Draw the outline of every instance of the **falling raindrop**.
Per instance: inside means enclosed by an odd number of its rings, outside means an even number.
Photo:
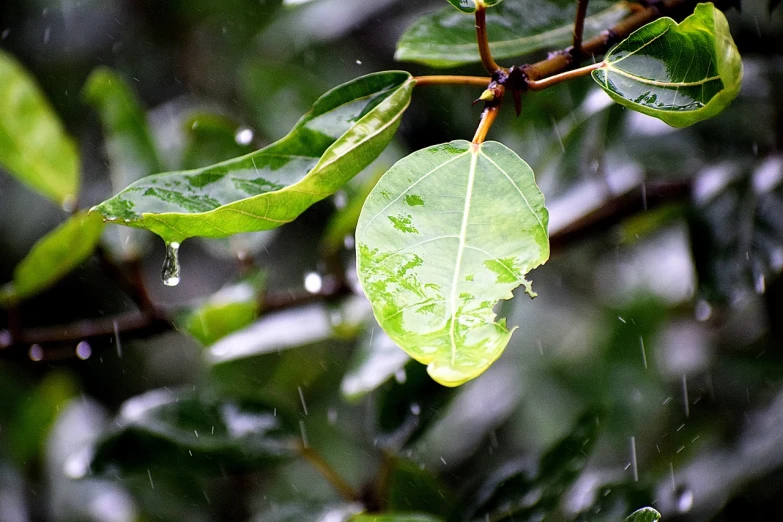
[[[180,244],[176,242],[166,243],[166,252],[161,275],[163,284],[167,286],[176,286],[180,281],[180,269],[178,257],[178,252]]]
[[[421,412],[421,408],[419,404],[415,403],[414,403],[410,405],[410,409],[413,414],[414,415],[418,416]]]
[[[77,357],[82,360],[86,360],[91,356],[92,352],[90,344],[85,341],[82,341],[77,344],[75,351]]]
[[[395,379],[399,384],[403,384],[407,381],[407,376],[405,368],[399,368],[395,373]]]
[[[252,129],[245,127],[241,127],[237,132],[235,136],[235,140],[238,145],[246,146],[250,144],[254,138],[254,134]]]
[[[765,293],[766,286],[765,277],[762,273],[756,277],[755,283],[755,287],[756,293],[760,295]]]
[[[33,344],[30,348],[28,354],[30,359],[37,362],[42,360],[44,357],[44,351],[40,344]]]

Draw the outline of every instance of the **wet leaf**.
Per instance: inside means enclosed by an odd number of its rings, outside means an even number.
[[[77,149],[71,138],[67,135],[59,118],[32,77],[15,58],[0,49],[0,146],[0,166],[34,190],[62,205],[71,206],[76,202],[79,190],[79,158]]]
[[[377,324],[373,322],[364,338],[360,340],[348,370],[342,381],[341,390],[344,396],[351,400],[356,400],[376,389],[399,372],[403,372],[406,365],[411,359],[396,346]]]
[[[499,143],[488,142],[476,147],[463,140],[423,149],[400,161],[385,174],[367,199],[357,227],[357,268],[361,284],[372,305],[376,319],[389,336],[413,358],[427,365],[431,377],[445,386],[456,386],[480,375],[501,355],[511,335],[503,320],[496,322],[493,308],[498,301],[513,298],[512,290],[523,284],[530,295],[535,295],[524,274],[548,260],[548,213],[530,167],[512,151]]]
[[[494,6],[501,3],[504,0],[448,0],[448,2],[461,11],[465,13],[474,13],[478,9],[479,5],[485,7],[489,7]]]
[[[376,158],[391,139],[409,102],[414,82],[407,72],[385,72],[364,76],[334,89],[320,98],[309,113],[302,118],[289,135],[272,145],[248,155],[201,169],[152,175],[135,183],[114,197],[93,208],[108,221],[150,230],[158,234],[168,243],[178,243],[192,236],[223,237],[238,233],[272,229],[293,220],[312,204],[330,195]]]
[[[436,478],[432,473],[413,462],[398,458],[394,458],[390,465],[388,484],[388,507],[391,511],[427,513],[447,518],[452,510],[455,498],[453,492]]]
[[[293,397],[298,401],[297,387],[311,384],[324,373],[327,367],[325,361],[335,359],[335,346],[328,346],[326,342],[332,338],[333,334],[327,309],[317,304],[267,315],[245,328],[225,337],[210,347],[207,357],[215,386],[221,394],[234,398],[253,400],[271,395]]]
[[[185,312],[177,321],[182,328],[204,346],[210,346],[220,339],[249,325],[257,318],[261,308],[261,300],[260,295],[264,287],[265,273],[256,273],[238,283],[224,287],[199,306]]]
[[[307,521],[330,522],[348,522],[352,516],[363,511],[361,504],[357,503],[350,504],[333,502],[329,504],[316,502],[302,501],[298,502],[291,502],[280,505],[273,504],[271,508],[259,514],[251,520],[258,522],[298,522]]]
[[[625,522],[656,522],[661,519],[661,514],[654,509],[649,507],[645,507],[638,510],[633,513],[625,519]]]
[[[37,294],[54,284],[74,269],[92,254],[99,241],[104,225],[99,216],[92,216],[83,211],[79,211],[38,241],[15,269],[13,281],[3,287],[0,293],[0,302],[20,300]]]
[[[568,435],[550,448],[541,458],[537,466],[527,460],[507,462],[498,470],[480,487],[471,503],[474,507],[465,509],[473,518],[489,517],[493,520],[513,520],[517,515],[521,519],[526,519],[536,513],[548,513],[555,507],[567,489],[581,473],[589,458],[591,449],[595,443],[599,430],[599,418],[594,412],[581,417]]]
[[[291,455],[296,443],[295,430],[280,410],[257,404],[251,405],[233,402],[223,402],[188,391],[154,390],[128,400],[123,405],[111,431],[102,437],[95,447],[90,467],[97,472],[117,468],[127,471],[165,466],[202,467],[214,470],[226,468],[249,469],[274,459]]]
[[[495,59],[512,58],[544,49],[551,49],[567,45],[573,40],[573,20],[575,3],[569,0],[555,0],[517,1],[506,2],[487,12],[487,28],[491,51]],[[407,29],[398,42],[395,57],[399,61],[423,63],[433,67],[451,67],[468,63],[479,63],[480,57],[476,40],[475,20],[446,7],[439,11],[423,16]],[[592,0],[589,5],[588,15],[585,21],[585,34],[588,38],[613,25],[630,13],[626,4],[609,0]]]
[[[725,16],[709,2],[697,5],[694,13],[678,24],[670,18],[660,18],[637,30],[607,54],[602,67],[592,72],[593,78],[615,101],[628,108],[657,118],[674,127],[685,127],[718,114],[732,102],[739,92],[743,73],[742,61],[732,38]]]

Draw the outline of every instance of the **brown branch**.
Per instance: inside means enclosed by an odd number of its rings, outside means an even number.
[[[578,5],[575,20],[573,34],[573,45],[572,43],[573,53],[577,56],[582,56],[582,44],[584,28],[584,24],[589,0],[578,0]]]
[[[505,70],[496,63],[492,57],[488,39],[486,21],[486,11],[483,5],[479,4],[475,13],[477,41],[482,64],[490,75]]]
[[[430,75],[428,76],[422,76],[414,77],[417,86],[444,85],[463,85],[481,87],[486,88],[490,82],[490,78],[486,77],[472,76],[446,75]]]
[[[691,192],[691,183],[686,181],[667,183],[648,183],[608,200],[596,209],[571,223],[550,236],[550,247],[553,252],[558,252],[598,232],[604,231],[620,223],[631,216],[669,204],[688,200]]]
[[[576,78],[588,75],[593,71],[600,68],[604,65],[604,62],[600,62],[576,69],[572,69],[555,75],[549,76],[540,80],[528,80],[527,83],[529,89],[533,91],[537,91],[546,89],[560,83]]]
[[[311,448],[300,444],[297,448],[298,454],[323,476],[341,496],[344,500],[350,502],[360,500],[360,496],[356,490],[335,471],[332,467],[321,455]]]

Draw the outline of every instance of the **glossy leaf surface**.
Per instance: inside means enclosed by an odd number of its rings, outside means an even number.
[[[480,375],[500,356],[511,336],[503,321],[496,322],[493,308],[499,300],[511,299],[513,289],[522,285],[535,296],[525,274],[549,259],[548,213],[530,167],[512,151],[499,143],[488,142],[476,147],[463,140],[422,149],[400,161],[385,174],[366,201],[357,228],[357,253],[359,278],[379,323],[389,336],[413,358],[427,365],[429,374],[442,385],[456,386]]]
[[[238,233],[272,229],[293,220],[312,204],[330,195],[377,157],[392,137],[408,104],[414,83],[410,75],[403,72],[383,72],[362,77],[336,88],[322,96],[287,136],[274,144],[248,155],[201,169],[153,175],[135,183],[117,195],[94,208],[108,221],[151,230],[168,242],[179,242],[192,236],[223,237]]]
[[[679,24],[669,18],[661,18],[637,30],[607,54],[602,67],[592,72],[593,78],[615,101],[628,108],[657,118],[674,127],[685,127],[716,115],[728,106],[739,93],[743,72],[742,61],[730,33],[725,16],[709,2],[698,5],[693,13]]]
[[[126,401],[114,423],[116,427],[96,445],[91,466],[98,471],[113,467],[129,470],[141,470],[164,463],[192,466],[198,465],[211,469],[226,467],[246,469],[266,460],[290,455],[296,443],[295,430],[279,411],[261,406],[217,401],[191,392],[164,389],[151,391]]]
[[[656,522],[661,519],[661,514],[654,509],[649,507],[645,507],[638,510],[633,513],[625,519],[625,522]]]
[[[78,195],[80,162],[77,149],[71,138],[67,135],[59,118],[30,74],[11,56],[0,49],[0,129],[0,167],[36,191],[60,204],[73,204]]]
[[[489,7],[494,6],[501,3],[504,0],[448,0],[449,3],[461,11],[465,13],[474,13],[478,9],[479,5],[485,7]]]
[[[28,254],[14,270],[13,282],[5,286],[0,294],[0,300],[17,300],[27,298],[44,290],[58,281],[81,263],[93,253],[105,226],[98,216],[93,216],[81,211],[75,214],[36,243]]]
[[[178,322],[184,330],[205,346],[210,346],[220,339],[249,325],[257,318],[261,308],[261,300],[259,295],[262,290],[265,278],[264,274],[258,273],[240,282],[223,288],[211,296],[207,301],[185,313]]]
[[[184,130],[187,141],[180,168],[185,169],[196,169],[233,158],[251,153],[253,149],[251,144],[254,134],[250,128],[242,128],[238,123],[227,117],[217,114],[202,112],[193,115],[184,123]]]
[[[545,49],[549,49],[568,45],[573,37],[574,2],[563,0],[542,0],[532,1],[510,0],[486,12],[487,28],[491,51],[495,59],[510,58]],[[445,7],[439,11],[423,16],[407,29],[398,42],[395,57],[399,61],[423,63],[435,67],[449,67],[480,61],[476,37],[475,20],[471,17],[465,16],[451,8]],[[589,37],[616,23],[631,12],[626,5],[608,0],[591,0],[585,24],[585,35]]]

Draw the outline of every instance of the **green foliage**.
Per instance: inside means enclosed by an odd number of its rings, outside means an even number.
[[[661,514],[652,508],[646,507],[638,510],[633,513],[625,519],[625,522],[656,522],[661,519]]]
[[[657,118],[675,127],[685,127],[720,113],[732,102],[739,92],[743,73],[742,61],[730,33],[726,18],[711,2],[697,5],[695,12],[679,24],[669,18],[661,18],[637,30],[607,55],[601,68],[593,71],[593,78],[615,101],[629,108]]]
[[[272,145],[246,156],[201,169],[150,176],[133,184],[115,196],[93,208],[108,221],[153,231],[169,243],[180,243],[186,238],[195,236],[222,237],[237,233],[272,229],[291,221],[314,203],[330,195],[375,159],[391,139],[409,102],[413,83],[409,73],[389,72],[366,76],[334,89],[320,98],[314,105],[312,111],[302,118],[289,135]]]
[[[61,205],[71,207],[75,204],[79,189],[79,158],[77,149],[71,138],[67,135],[59,119],[30,74],[7,52],[0,50],[0,112],[3,116],[0,120],[0,166],[31,188]]]
[[[98,244],[104,225],[99,216],[88,215],[87,212],[79,211],[37,242],[28,254],[19,264],[14,271],[13,281],[3,287],[0,300],[6,304],[27,298],[41,292],[55,283],[69,273],[91,255]]]
[[[500,356],[511,335],[503,321],[496,323],[493,308],[498,300],[511,298],[513,289],[521,285],[534,296],[525,274],[549,259],[548,214],[529,166],[512,151],[493,141],[476,147],[462,140],[422,150],[397,163],[379,182],[366,201],[357,228],[357,265],[360,281],[373,307],[376,319],[393,340],[415,359],[427,365],[433,379],[447,386],[459,385],[481,374]],[[444,223],[443,215],[455,216]]]
[[[488,36],[491,50],[495,58],[511,58],[528,54],[541,50],[569,44],[572,38],[573,13],[569,8],[574,2],[559,0],[538,0],[534,1],[508,1],[487,12]],[[434,67],[451,67],[463,64],[478,62],[480,58],[475,39],[475,21],[471,18],[446,7],[418,19],[405,31],[397,43],[395,58],[400,61],[421,63]],[[588,16],[585,21],[585,34],[589,37],[614,24],[630,13],[626,4],[609,0],[592,0],[589,4]]]

